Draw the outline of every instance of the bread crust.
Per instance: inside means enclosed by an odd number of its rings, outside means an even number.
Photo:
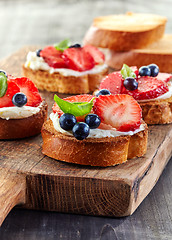
[[[32,80],[39,90],[46,90],[52,92],[56,92],[68,94],[77,94],[88,93],[93,91],[97,88],[98,88],[102,78],[108,74],[108,68],[103,69],[102,71],[96,74],[88,74],[81,76],[76,76],[78,77],[72,76],[64,76],[58,72],[51,74],[47,71],[41,70],[35,70],[35,71],[29,68],[26,68],[23,64],[23,73],[25,77],[27,77]]]
[[[42,126],[44,122],[47,118],[47,112],[48,106],[44,99],[43,101],[39,112],[29,117],[20,119],[10,119],[8,120],[0,118],[0,138],[1,140],[10,139],[16,139],[28,137],[36,135],[40,133],[41,131]]]
[[[99,166],[105,167],[123,163],[127,161],[127,157],[128,158],[140,157],[146,153],[147,145],[147,141],[148,131],[146,123],[145,125],[145,130],[141,132],[137,133],[133,136],[120,136],[116,137],[96,138],[90,138],[80,141],[76,139],[72,136],[65,135],[56,131],[51,120],[49,118],[43,125],[41,132],[43,140],[42,152],[46,155],[55,159],[67,162],[84,165]]]

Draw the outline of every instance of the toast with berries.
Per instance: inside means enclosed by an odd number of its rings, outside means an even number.
[[[23,72],[25,76],[33,80],[38,89],[43,90],[54,92],[64,93],[69,94],[75,94],[86,93],[94,91],[99,85],[102,79],[108,72],[108,68],[105,62],[105,58],[103,53],[98,49],[94,47],[89,45],[82,47],[79,44],[69,45],[67,41],[65,47],[60,47],[62,43],[59,45],[46,47],[35,52],[29,52],[27,56],[27,60],[23,67]]]
[[[8,75],[2,70],[0,73],[0,80],[1,84],[0,89],[0,140],[11,139],[15,139],[28,137],[36,135],[40,133],[42,126],[44,122],[47,118],[47,103],[41,97],[38,91],[33,82],[28,79],[23,77],[21,78],[16,78],[12,76]]]
[[[55,159],[67,162],[84,165],[99,166],[103,167],[112,166],[126,162],[129,159],[142,156],[145,154],[147,147],[148,130],[146,125],[141,118],[141,109],[139,105],[131,96],[125,95],[114,95],[100,96],[95,98],[91,95],[77,95],[61,100],[56,97],[55,100],[56,102],[53,107],[53,113],[50,114],[50,119],[45,122],[42,128],[43,148],[42,152],[46,155]]]
[[[112,49],[112,50],[120,52],[123,51],[128,51],[132,49],[138,49],[143,48],[148,45],[158,40],[163,36],[167,19],[161,16],[152,14],[148,14],[132,13],[130,12],[126,14],[103,16],[101,16],[94,19],[93,23],[87,32],[84,38],[84,44],[90,44],[97,47]]]

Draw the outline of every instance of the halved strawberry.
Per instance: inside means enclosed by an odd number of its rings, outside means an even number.
[[[42,99],[38,91],[38,90],[32,81],[27,78],[23,77],[21,78],[15,78],[10,80],[10,82],[12,82],[16,84],[19,88],[19,91],[17,92],[21,92],[24,93],[27,97],[27,102],[26,106],[30,106],[35,107],[39,106],[39,105],[42,101]]]
[[[153,99],[158,97],[165,93],[169,90],[166,82],[160,81],[162,80],[157,80],[157,78],[153,77],[146,76],[144,77],[140,77],[138,80],[138,89],[134,90],[135,91],[130,91],[124,88],[122,93],[128,94],[134,97],[134,99],[138,100]]]
[[[93,95],[85,94],[83,95],[79,95],[71,96],[63,99],[66,101],[71,102],[88,102],[94,97]],[[55,102],[52,108],[52,109],[54,113],[58,113],[59,118],[63,113],[63,112],[59,107],[56,102]],[[84,121],[85,116],[79,116],[78,118],[77,116],[77,121]],[[93,113],[93,109],[91,112]]]
[[[117,94],[121,93],[122,88],[123,84],[123,80],[122,76],[120,72],[114,72],[109,74],[102,80],[102,82],[100,84],[99,90],[104,89],[106,89],[110,91],[112,95],[113,94]]]
[[[93,68],[95,64],[94,65],[94,60],[92,56],[82,48],[69,48],[64,50],[63,55],[64,56],[69,68],[78,71],[84,71],[89,70]]]
[[[156,77],[157,79],[165,82],[169,82],[172,78],[172,74],[164,73],[159,73]]]
[[[4,96],[0,98],[0,108],[5,107],[10,107],[15,105],[12,103],[12,99],[15,94],[21,91],[20,90],[20,89],[14,82],[8,81],[8,85],[6,93]]]
[[[66,68],[67,66],[65,59],[63,57],[63,53],[55,48],[54,46],[47,46],[49,47],[45,47],[42,51],[41,49],[40,56],[44,58],[44,60],[50,67],[57,68]]]
[[[95,64],[103,64],[105,60],[105,55],[97,48],[91,45],[86,45],[83,47],[84,51],[86,51],[88,53],[93,57]]]
[[[94,111],[101,119],[102,123],[108,124],[120,131],[124,132],[133,131],[139,128],[141,121],[142,112],[140,107],[136,100],[132,97],[128,95],[122,94],[119,94],[115,95],[102,95],[97,98],[96,99],[94,106]]]

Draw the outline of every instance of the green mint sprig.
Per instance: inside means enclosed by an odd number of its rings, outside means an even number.
[[[63,51],[68,48],[69,48],[69,47],[71,44],[69,39],[66,39],[64,40],[59,43],[54,45],[54,47],[58,50]]]
[[[124,64],[123,65],[123,66],[121,70],[122,77],[125,79],[128,77],[136,78],[136,74],[134,72],[128,65]]]
[[[2,97],[6,94],[7,88],[7,79],[6,75],[2,72],[0,72],[0,97]]]

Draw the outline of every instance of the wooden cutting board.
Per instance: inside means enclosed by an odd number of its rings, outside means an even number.
[[[19,204],[24,208],[73,213],[90,215],[113,216],[119,217],[124,216],[131,215],[153,188],[172,154],[172,125],[161,125],[159,126],[151,126],[149,129],[148,150],[145,156],[137,159],[131,160],[124,164],[118,166],[105,168],[82,166],[60,162],[43,155],[41,151],[42,140],[41,135],[16,141],[0,141],[0,225],[8,213],[14,206]],[[0,68],[5,70],[10,74],[17,76],[22,76],[21,65],[24,63],[27,52],[31,49],[36,49],[36,47],[25,47],[7,58],[0,61]],[[53,93],[41,92],[42,96],[45,97],[49,105],[50,113],[53,100]]]

